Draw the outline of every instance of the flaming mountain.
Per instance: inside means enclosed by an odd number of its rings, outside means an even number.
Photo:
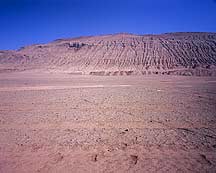
[[[124,33],[98,36],[91,36],[63,39],[59,39],[47,44],[37,44],[24,47],[17,50],[6,50],[0,51],[0,72],[8,72],[28,70],[46,70],[54,72],[61,71],[73,74],[107,75],[148,75],[152,74],[157,75],[173,75],[216,76],[216,33],[168,33],[157,35],[137,35]]]

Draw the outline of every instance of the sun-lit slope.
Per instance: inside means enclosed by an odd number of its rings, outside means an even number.
[[[41,69],[66,70],[72,72],[81,72],[86,74],[107,75],[119,75],[142,74],[168,74],[191,75],[199,75],[216,76],[216,33],[172,33],[157,35],[137,35],[123,33],[119,34],[97,36],[83,37],[68,39],[59,39],[47,44],[33,45],[22,48],[16,51],[0,51],[0,61],[1,67],[12,67],[18,69]]]

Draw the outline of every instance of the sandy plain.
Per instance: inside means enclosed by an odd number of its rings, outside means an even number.
[[[19,72],[15,73],[0,73],[0,173],[59,172],[103,172],[107,173],[116,172],[216,172],[216,78],[206,77],[160,76],[97,76],[41,73],[27,72]]]

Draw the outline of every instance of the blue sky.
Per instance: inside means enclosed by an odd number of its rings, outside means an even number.
[[[60,38],[64,38],[88,35],[95,35],[125,32],[137,34],[154,34],[170,32],[183,32],[187,31],[206,32],[216,32],[216,0],[0,0],[0,50],[9,49],[16,49],[22,46],[37,43],[45,43]]]

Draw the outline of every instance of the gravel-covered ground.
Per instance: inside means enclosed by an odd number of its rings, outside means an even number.
[[[22,72],[16,73],[1,74],[0,79],[0,173],[59,172],[164,172],[216,172],[216,78],[200,77],[165,76],[77,76],[62,74],[35,74]]]

